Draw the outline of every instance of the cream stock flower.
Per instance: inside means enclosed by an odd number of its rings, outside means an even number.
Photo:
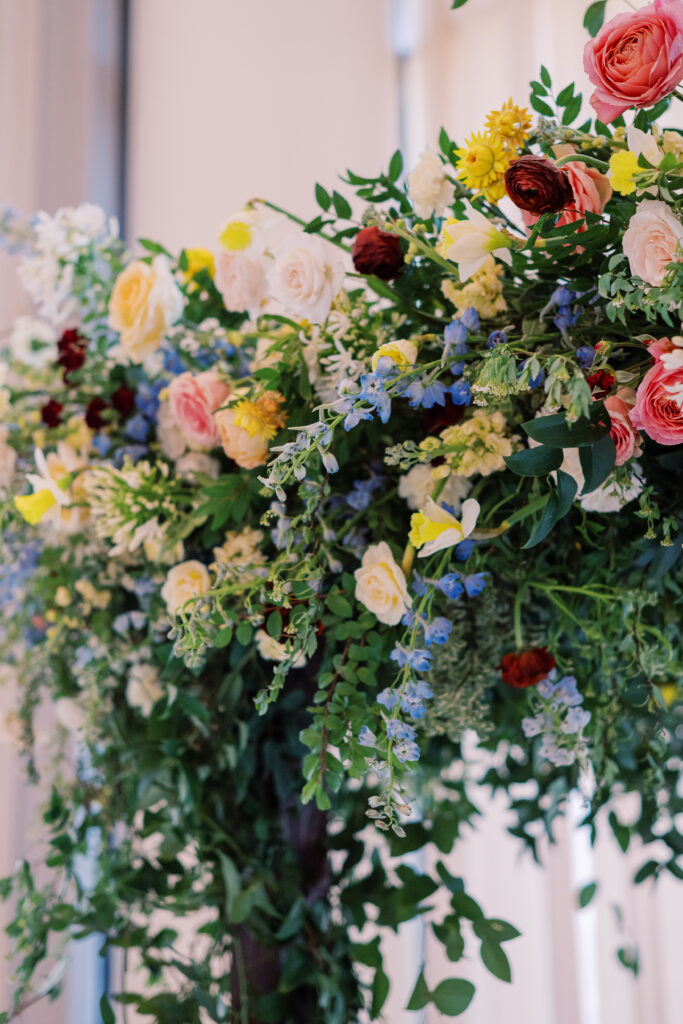
[[[364,554],[360,567],[354,573],[356,581],[355,598],[376,616],[379,621],[387,625],[397,625],[405,613],[412,605],[412,599],[407,590],[405,575],[394,559],[388,544],[381,542],[368,548]]]
[[[173,615],[186,604],[186,602],[205,593],[210,587],[210,578],[206,567],[200,562],[196,560],[191,560],[180,563],[169,570],[161,594],[166,604],[169,614]]]
[[[416,511],[422,508],[428,499],[432,497],[438,481],[434,477],[432,465],[426,464],[418,464],[399,478],[398,487],[399,496],[403,498],[410,509]],[[449,505],[457,514],[461,502],[468,494],[472,486],[470,481],[465,477],[452,474],[447,479],[439,495],[439,500]]]
[[[134,260],[122,271],[115,283],[109,303],[109,326],[119,332],[122,348],[132,363],[140,364],[156,350],[168,328],[181,317],[184,304],[183,296],[173,277],[168,258],[158,254],[150,265],[140,260]]]
[[[447,178],[444,165],[437,155],[427,149],[421,154],[415,167],[408,176],[408,195],[414,210],[418,217],[425,219],[433,215],[440,217],[445,215],[454,198],[454,185]]]

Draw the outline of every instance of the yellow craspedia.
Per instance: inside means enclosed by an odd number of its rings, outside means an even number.
[[[209,249],[198,247],[185,250],[185,255],[187,262],[187,268],[184,272],[184,277],[186,281],[192,280],[200,271],[206,270],[213,279],[215,272],[215,263],[213,254]]]
[[[389,358],[398,367],[403,370],[415,364],[418,352],[417,347],[413,342],[406,340],[399,340],[386,343],[379,347],[373,355],[371,363],[373,372],[377,370],[378,363],[380,358]]]
[[[504,194],[503,176],[510,162],[510,156],[500,138],[488,133],[478,133],[471,136],[464,146],[455,150],[455,155],[458,162],[458,177],[467,187],[480,193],[490,189],[499,193],[498,198]]]
[[[241,251],[249,248],[253,240],[253,232],[252,227],[245,221],[236,219],[227,222],[219,236],[219,242],[226,249],[232,251]]]
[[[47,489],[41,489],[30,495],[19,496],[15,496],[14,501],[15,506],[19,512],[29,524],[34,525],[40,522],[45,514],[56,504],[56,500],[53,494]]]
[[[422,512],[416,512],[411,517],[411,527],[408,540],[412,546],[418,549],[430,541],[434,540],[447,530],[453,528],[452,524],[435,522]]]
[[[613,189],[623,195],[632,194],[636,189],[636,185],[633,179],[639,168],[637,155],[629,150],[614,153],[610,159],[610,182]]]
[[[529,137],[532,121],[531,116],[527,108],[519,108],[511,98],[503,104],[500,110],[490,111],[486,121],[486,128],[489,134],[500,139],[507,148],[516,149]]]

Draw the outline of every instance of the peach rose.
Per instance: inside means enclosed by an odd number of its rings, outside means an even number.
[[[235,423],[236,412],[232,409],[224,409],[215,414],[215,418],[218,428],[220,441],[227,456],[236,462],[238,466],[247,469],[252,469],[266,464],[268,453],[268,441],[258,435],[252,436],[242,427]]]
[[[623,250],[629,261],[631,273],[651,285],[660,287],[670,263],[681,258],[676,251],[683,241],[683,226],[664,201],[647,199],[639,203],[623,237]]]
[[[222,381],[214,371],[205,371],[194,376],[189,373],[183,373],[172,380],[169,389],[169,397],[170,407],[174,417],[189,444],[201,448],[210,448],[216,446],[220,439],[214,411],[224,405],[230,392],[229,386]]]
[[[247,312],[252,318],[258,315],[267,296],[267,285],[263,260],[250,251],[221,249],[216,256],[216,267],[214,281],[222,296],[226,309],[231,312]]]
[[[356,581],[355,598],[376,616],[379,621],[387,625],[397,625],[405,613],[412,605],[412,599],[407,590],[405,575],[394,559],[391,550],[385,541],[367,548],[363,556],[361,567],[354,572]]]
[[[653,106],[670,93],[683,78],[683,5],[680,0],[656,0],[653,4],[631,13],[620,14],[611,19],[584,48],[584,68],[590,80],[596,87],[590,101],[599,119],[608,124],[630,107],[645,108]]]
[[[173,277],[168,260],[164,255],[157,255],[151,265],[139,260],[132,261],[117,278],[109,302],[109,326],[120,333],[121,345],[132,363],[141,363],[156,350],[168,328],[182,316],[184,302],[182,294]]]
[[[601,214],[612,194],[612,189],[607,177],[595,168],[590,167],[580,161],[572,161],[562,165],[561,169],[566,172],[574,197],[572,202],[563,209],[556,223],[559,226],[583,220],[586,212]],[[557,146],[554,151],[556,158],[568,155],[573,151],[571,147]],[[526,225],[530,227],[538,220],[538,216],[524,211],[523,218]],[[585,230],[584,224],[579,230]]]
[[[630,414],[631,422],[659,444],[668,445],[683,443],[683,348],[676,344],[680,339],[669,340],[665,338],[651,344],[648,351],[655,357],[655,363],[647,373],[637,389],[635,406]]]
[[[619,388],[616,394],[605,398],[604,405],[610,415],[611,427],[610,434],[615,444],[617,452],[615,465],[620,466],[633,457],[638,457],[642,452],[642,438],[629,417],[636,400],[636,393],[631,388]]]

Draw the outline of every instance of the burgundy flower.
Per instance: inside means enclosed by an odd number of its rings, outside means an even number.
[[[556,665],[555,658],[544,648],[535,647],[519,653],[513,652],[506,653],[503,657],[500,666],[502,681],[513,688],[525,688],[535,685],[548,675]]]
[[[49,428],[54,428],[58,426],[61,421],[61,416],[63,409],[63,405],[55,400],[51,399],[41,408],[41,421]]]
[[[511,200],[519,209],[535,215],[559,212],[574,203],[574,194],[568,173],[546,157],[538,155],[524,155],[513,161],[508,168],[504,177],[506,191]]]
[[[355,269],[358,273],[366,275],[373,275],[385,281],[390,280],[399,274],[404,264],[404,260],[399,237],[382,231],[376,226],[370,226],[360,230],[354,239],[352,250],[352,257]]]
[[[64,369],[63,378],[65,383],[69,383],[70,374],[80,369],[84,365],[87,340],[74,329],[66,330],[57,343],[58,353],[57,363]]]
[[[87,407],[85,415],[85,422],[89,428],[96,431],[101,429],[106,425],[106,421],[101,414],[107,408],[107,404],[101,397],[93,397],[90,401]]]
[[[590,386],[593,399],[597,401],[601,400],[607,397],[611,392],[615,382],[615,376],[606,370],[600,370],[586,377],[587,382]]]
[[[111,396],[111,402],[113,407],[120,415],[121,419],[126,419],[131,413],[135,407],[135,391],[127,386],[121,385]]]

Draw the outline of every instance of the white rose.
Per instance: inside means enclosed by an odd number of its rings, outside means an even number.
[[[181,477],[193,481],[197,473],[203,474],[208,476],[215,480],[219,476],[220,466],[218,460],[204,452],[190,451],[185,454],[178,459],[175,466],[176,473]]]
[[[657,286],[662,285],[669,263],[681,258],[680,248],[683,241],[683,225],[673,213],[667,203],[657,200],[643,200],[638,205],[623,236],[623,252],[628,258],[631,272],[650,285]]]
[[[164,690],[160,683],[158,670],[150,665],[143,665],[139,664],[133,666],[130,671],[130,675],[126,690],[126,699],[131,707],[138,708],[145,717],[149,716],[156,702],[163,696]]]
[[[405,613],[412,605],[412,599],[408,593],[404,573],[395,561],[387,542],[382,542],[368,548],[364,554],[360,568],[354,572],[356,581],[355,598],[376,616],[379,621],[387,625],[397,625]]]
[[[187,601],[204,593],[210,588],[210,578],[206,567],[200,562],[196,560],[191,560],[180,563],[169,570],[161,594],[171,615],[175,614]]]
[[[428,218],[434,214],[438,217],[444,216],[454,197],[454,186],[446,177],[444,165],[436,154],[427,150],[421,154],[417,164],[408,177],[408,195],[417,216],[424,219]]]
[[[432,496],[438,482],[433,475],[433,470],[430,465],[418,464],[411,469],[408,473],[400,477],[398,487],[399,496],[406,500],[408,507],[416,511],[424,507],[428,498]],[[452,507],[455,513],[459,512],[461,501],[467,497],[472,485],[468,478],[452,474],[447,480],[439,496],[439,502],[447,504]]]
[[[216,256],[216,268],[214,281],[221,294],[226,309],[231,312],[246,312],[252,317],[258,316],[267,297],[267,285],[263,258],[250,251],[220,249]]]
[[[342,287],[344,276],[342,260],[332,245],[319,238],[300,233],[292,244],[278,253],[268,275],[272,296],[282,304],[287,315],[307,319],[314,323],[321,323],[328,314],[333,300]]]
[[[259,629],[254,636],[259,654],[265,661],[274,661],[279,663],[285,661],[288,656],[285,644],[272,637],[263,629]],[[306,664],[306,658],[303,653],[299,653],[293,662],[293,667],[298,668]]]
[[[36,317],[24,315],[16,318],[12,326],[9,341],[9,348],[13,358],[24,364],[40,368],[54,363],[57,357],[56,336],[53,327],[46,321]]]

